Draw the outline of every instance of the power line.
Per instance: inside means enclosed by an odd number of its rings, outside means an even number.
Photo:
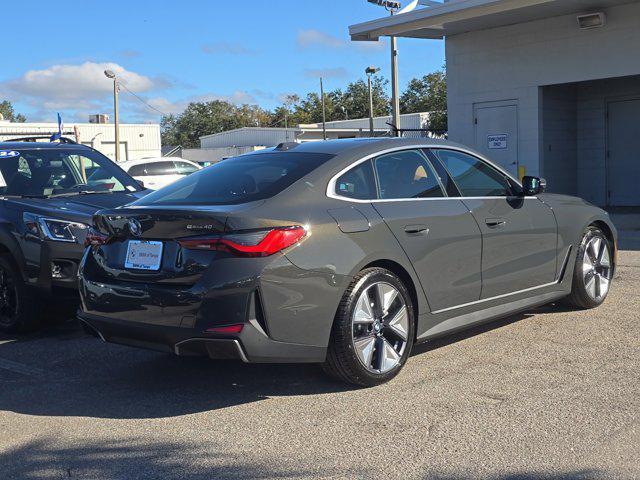
[[[124,83],[120,83],[118,84],[142,103],[149,108],[164,116],[168,116],[168,115],[155,107],[154,107],[148,103],[134,92],[127,87]]]

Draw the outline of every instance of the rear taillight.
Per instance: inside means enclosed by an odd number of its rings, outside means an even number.
[[[254,257],[264,257],[272,255],[295,244],[304,238],[307,234],[306,229],[300,226],[296,226],[246,233],[229,234],[219,237],[207,237],[189,238],[178,240],[178,243],[184,248],[194,250],[218,250],[227,251],[237,256]]]
[[[96,229],[92,227],[90,227],[87,234],[85,238],[84,245],[85,247],[90,246],[98,246],[106,244],[109,238],[108,236],[102,233]]]

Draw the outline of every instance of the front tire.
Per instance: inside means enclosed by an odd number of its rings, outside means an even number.
[[[577,254],[575,266],[573,274],[571,294],[567,297],[567,303],[574,307],[582,309],[589,309],[597,307],[604,302],[608,294],[613,275],[613,269],[612,246],[602,230],[594,226],[589,226],[585,232]]]
[[[403,282],[390,271],[380,268],[370,268],[362,271],[353,279],[340,304],[335,318],[326,360],[322,367],[328,374],[345,382],[360,386],[369,387],[388,382],[398,374],[408,359],[413,345],[415,322],[414,306],[411,296]]]
[[[7,333],[26,332],[35,329],[38,325],[37,306],[38,302],[33,298],[29,296],[27,288],[10,256],[3,254],[0,257],[0,330]]]

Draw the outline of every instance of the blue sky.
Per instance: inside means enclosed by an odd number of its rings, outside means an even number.
[[[0,73],[0,99],[7,98],[31,121],[53,121],[57,110],[68,120],[85,121],[89,113],[111,113],[110,82],[101,72],[106,66],[118,72],[130,88],[158,110],[167,113],[180,112],[189,101],[219,98],[239,103],[255,103],[267,108],[276,106],[284,94],[304,94],[318,88],[318,76],[323,73],[328,90],[364,77],[364,68],[371,64],[382,67],[384,76],[389,76],[389,44],[349,42],[348,25],[380,17],[385,11],[362,0],[319,1],[299,0],[191,1],[120,1],[69,0],[62,2],[32,1],[8,1],[3,7],[3,18],[10,19],[11,34],[4,37],[2,69]],[[444,44],[440,41],[400,39],[400,82],[403,87],[412,78],[440,68],[444,62]],[[123,121],[159,121],[160,114],[144,105],[125,91],[121,103]]]

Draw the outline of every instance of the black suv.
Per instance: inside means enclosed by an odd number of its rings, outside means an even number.
[[[83,253],[85,239],[94,213],[99,209],[117,207],[138,199],[146,193],[144,188],[118,166],[98,151],[64,138],[56,142],[39,142],[36,137],[0,143],[0,329],[6,332],[33,329],[38,323],[40,306],[53,300],[77,298],[77,268]]]

